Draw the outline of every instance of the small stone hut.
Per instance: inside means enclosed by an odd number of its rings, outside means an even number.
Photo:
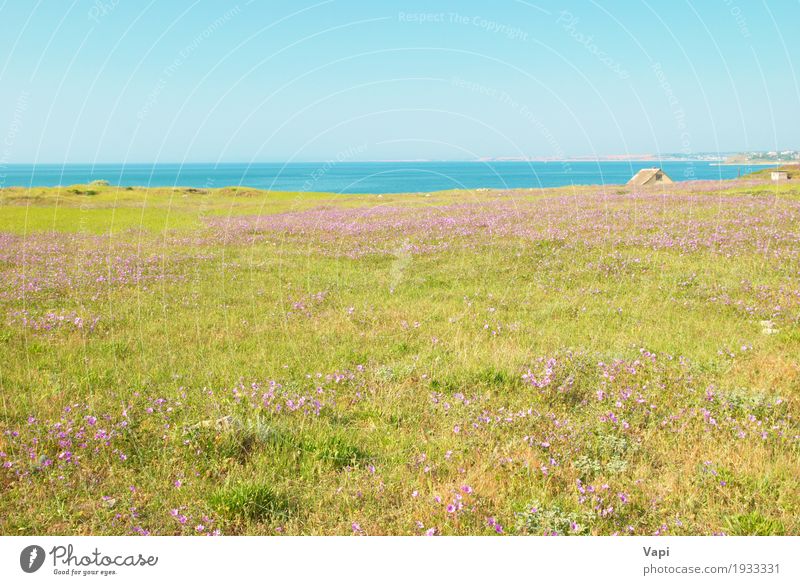
[[[634,186],[649,186],[657,184],[668,184],[673,183],[672,179],[660,168],[643,168],[636,173],[628,182],[627,185]]]

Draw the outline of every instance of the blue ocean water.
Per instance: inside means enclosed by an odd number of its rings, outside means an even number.
[[[213,188],[231,186],[239,186],[282,191],[315,191],[345,193],[387,193],[424,192],[458,188],[534,188],[570,185],[623,184],[641,168],[656,166],[652,161],[508,162],[346,162],[298,163],[154,164],[72,164],[8,165],[0,167],[0,187],[15,186],[50,186],[80,184],[100,179],[122,186],[140,186]],[[660,165],[674,181],[731,179],[760,167],[714,165],[707,162],[668,162]]]

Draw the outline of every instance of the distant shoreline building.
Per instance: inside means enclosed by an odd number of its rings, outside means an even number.
[[[627,185],[634,186],[648,186],[658,184],[670,184],[674,182],[672,180],[662,169],[653,167],[655,168],[644,168],[638,171],[627,183]]]
[[[789,175],[787,171],[783,171],[777,170],[779,171],[771,171],[771,179],[774,181],[785,181],[789,179]]]

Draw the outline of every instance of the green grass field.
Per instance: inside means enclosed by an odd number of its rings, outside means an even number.
[[[0,534],[11,534],[800,534],[800,184],[745,181],[677,184],[636,195],[622,186],[370,196],[263,192],[245,189],[131,189],[103,186],[0,190]]]

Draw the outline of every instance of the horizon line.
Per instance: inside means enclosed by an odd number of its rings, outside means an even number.
[[[300,164],[358,164],[401,163],[515,163],[604,162],[618,162],[622,163],[633,162],[724,162],[724,156],[718,161],[702,158],[703,155],[710,156],[715,153],[702,153],[695,156],[670,156],[640,155],[630,158],[624,158],[625,155],[602,155],[598,157],[538,158],[525,159],[509,157],[474,159],[403,159],[339,160],[335,159],[319,160],[296,160],[292,161],[274,160],[244,161],[205,161],[201,160],[183,161],[83,161],[56,162],[50,161],[26,162],[0,162],[0,169],[16,166],[56,166],[147,165],[240,165],[281,164],[285,165]],[[800,158],[787,161],[755,162],[749,164],[800,164]],[[746,165],[749,161],[732,163]]]

